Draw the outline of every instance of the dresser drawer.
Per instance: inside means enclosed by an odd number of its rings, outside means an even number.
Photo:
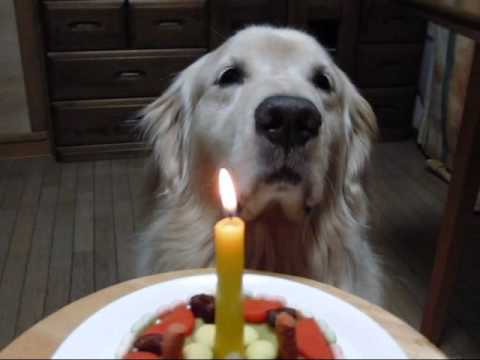
[[[159,96],[170,83],[176,73],[181,71],[203,54],[203,50],[192,49],[186,50],[157,50],[102,52],[60,53],[49,53],[50,96],[55,100],[90,99],[140,97],[152,97]]]
[[[129,14],[130,26],[130,34],[133,48],[205,48],[208,44],[208,16],[206,0],[190,0],[186,1],[170,0],[130,0]]]
[[[124,2],[123,0],[85,0],[67,1],[47,1],[43,2],[44,6],[45,25],[48,47],[50,51],[112,49],[121,49],[127,47],[126,16]]]
[[[137,112],[146,105],[155,99],[125,99],[86,101],[64,102],[57,102],[52,104],[52,112],[55,135],[56,146],[102,144],[139,141]]]
[[[278,26],[284,26],[288,21],[288,5],[287,0],[221,0],[229,2],[229,13],[231,24],[231,31],[234,32],[244,28],[249,25],[256,24],[270,24]]]
[[[357,83],[361,87],[379,87],[406,86],[415,85],[418,80],[419,67],[422,57],[423,45],[360,45],[358,49],[358,58],[356,74]]]
[[[406,87],[404,88],[386,88],[362,89],[361,92],[365,98],[371,105],[377,117],[380,128],[410,128],[413,120],[413,108],[416,94],[415,87]]]
[[[339,18],[341,15],[341,1],[335,0],[301,0],[307,2],[308,18],[316,20],[322,19]]]
[[[365,0],[361,16],[360,37],[360,41],[365,42],[423,42],[425,37],[426,27],[426,22],[419,17],[409,15],[405,7],[395,1],[387,0]]]

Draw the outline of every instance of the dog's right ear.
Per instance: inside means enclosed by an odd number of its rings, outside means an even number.
[[[145,138],[152,147],[152,158],[153,164],[154,177],[162,181],[164,187],[170,188],[180,181],[183,175],[186,160],[185,147],[186,136],[185,105],[182,96],[182,91],[184,79],[181,74],[160,98],[142,110],[141,114],[142,118],[140,125]]]
[[[160,183],[155,186],[155,191],[177,188],[188,184],[188,168],[190,161],[190,123],[191,113],[200,96],[202,74],[199,74],[199,69],[209,56],[205,55],[182,71],[161,97],[141,111],[140,115],[142,119],[140,123],[140,127],[145,139],[150,143],[152,149],[153,175]]]

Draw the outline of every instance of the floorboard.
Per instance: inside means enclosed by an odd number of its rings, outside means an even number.
[[[45,159],[37,159],[22,163],[21,172],[25,178],[22,194],[20,201],[6,261],[0,284],[0,321],[0,344],[11,338],[15,335],[15,329],[24,282],[26,266],[31,246],[31,241],[37,213],[42,182],[42,176],[45,163]]]
[[[5,189],[6,189],[6,185],[8,182],[9,177],[10,169],[14,161],[10,160],[0,160],[0,207],[3,202],[4,197],[6,192]]]
[[[129,181],[130,193],[132,200],[133,204],[134,218],[135,230],[140,231],[144,223],[143,219],[142,192],[144,184],[144,164],[145,162],[143,158],[132,158],[129,162]]]
[[[95,221],[94,216],[94,166],[92,162],[84,162],[78,165],[78,169],[75,218],[74,246],[73,253],[72,278],[70,297],[70,301],[76,300],[93,292],[95,288],[94,263],[94,225]]]
[[[116,283],[118,277],[117,256],[116,251],[113,221],[112,180],[112,161],[99,161],[95,162],[95,188],[94,192],[95,222],[95,289],[99,290]]]
[[[73,242],[76,195],[76,182],[77,164],[73,163],[62,164],[60,184],[58,195],[55,217],[55,223],[52,242],[51,259],[49,269],[48,285],[44,313],[46,315],[50,314],[67,304],[69,300],[71,281],[71,271]]]
[[[4,270],[9,248],[11,241],[11,236],[15,225],[16,217],[22,193],[26,179],[27,162],[17,162],[12,164],[5,173],[7,177],[3,183],[4,190],[0,205],[0,229],[3,229],[0,232],[0,282]]]
[[[17,324],[16,334],[21,333],[29,328],[34,323],[42,319],[47,291],[48,281],[48,271],[50,263],[50,253],[52,245],[52,237],[55,224],[55,212],[57,201],[58,190],[60,181],[61,169],[60,165],[50,159],[45,169],[40,197],[40,201],[32,239],[32,245],[28,262],[18,321]]]
[[[113,163],[113,205],[114,219],[115,235],[117,251],[117,261],[118,265],[119,281],[125,281],[135,277],[135,268],[134,257],[131,255],[136,251],[134,229],[135,224],[133,208],[134,206],[131,199],[129,184],[129,164],[128,160],[121,160]]]

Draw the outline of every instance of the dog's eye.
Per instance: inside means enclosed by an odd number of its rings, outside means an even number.
[[[332,86],[330,80],[327,76],[323,71],[316,71],[313,76],[312,81],[314,85],[318,88],[323,90],[327,92],[331,92],[332,90]]]
[[[236,84],[240,84],[244,82],[245,75],[242,69],[237,67],[230,67],[223,71],[223,72],[217,80],[216,83],[218,85],[224,87]]]

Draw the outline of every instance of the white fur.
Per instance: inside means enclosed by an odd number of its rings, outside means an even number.
[[[363,183],[372,140],[376,132],[375,117],[370,107],[324,49],[311,37],[299,31],[266,27],[251,27],[238,33],[218,49],[206,55],[183,71],[165,93],[145,110],[142,126],[153,147],[151,169],[159,180],[154,189],[154,210],[151,221],[141,237],[145,259],[139,266],[142,273],[211,266],[214,262],[213,225],[222,215],[216,190],[217,170],[226,166],[234,176],[242,209],[241,215],[247,222],[247,267],[311,277],[357,294],[377,303],[382,303],[381,269],[365,235],[368,223],[367,198]],[[254,131],[254,110],[266,97],[279,94],[303,97],[314,103],[323,119],[318,138],[308,143],[301,152],[281,159],[302,173],[302,182],[298,186],[262,183],[262,176],[281,156],[267,146]],[[226,87],[214,85],[223,68],[237,62],[246,70],[247,77],[243,84]],[[317,89],[311,81],[312,68],[322,67],[334,86],[331,93]],[[272,163],[261,159],[265,152],[273,157]]]

